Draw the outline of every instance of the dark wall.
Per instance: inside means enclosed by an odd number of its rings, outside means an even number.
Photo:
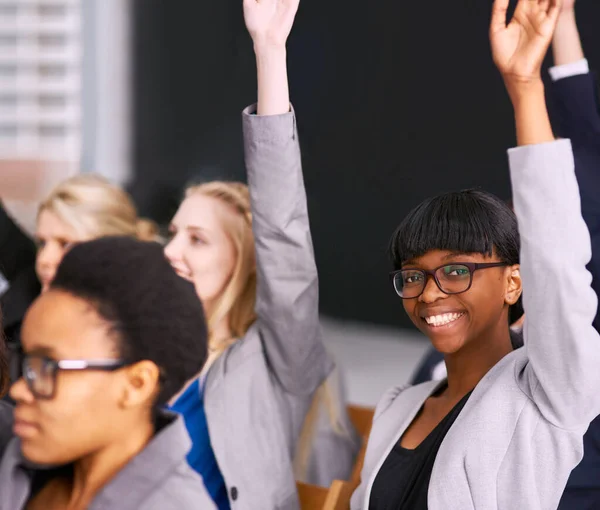
[[[321,311],[344,318],[407,326],[400,300],[396,298],[386,277],[390,267],[385,253],[388,237],[407,211],[427,196],[444,191],[477,186],[510,198],[505,150],[514,144],[512,112],[501,81],[491,61],[487,33],[492,0],[467,0],[463,2],[430,2],[303,0],[288,47],[291,93],[298,117],[314,240],[321,281]],[[136,181],[131,189],[143,212],[165,222],[175,210],[183,185],[191,179],[244,179],[240,111],[256,97],[255,73],[252,46],[243,24],[241,0],[221,2],[136,0],[135,46],[136,150]],[[594,42],[594,30],[600,20],[600,1],[579,0],[578,11],[583,40],[591,64],[600,65],[600,48]]]

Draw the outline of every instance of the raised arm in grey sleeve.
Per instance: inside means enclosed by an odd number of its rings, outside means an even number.
[[[600,413],[600,337],[592,325],[597,310],[597,297],[591,286],[591,276],[586,268],[591,256],[590,236],[581,215],[580,200],[570,141],[561,140],[555,142],[512,149],[509,154],[515,210],[518,218],[521,240],[521,270],[523,282],[526,317],[524,328],[525,344],[529,362],[524,372],[518,375],[523,389],[529,393],[545,418],[556,426],[564,428],[585,427]]]
[[[255,107],[250,107],[243,112],[245,156],[251,198],[257,263],[257,304],[258,326],[271,369],[286,391],[299,394],[311,394],[332,370],[333,364],[323,345],[319,320],[318,279],[311,237],[295,116],[293,112],[280,115],[266,116],[254,116]]]

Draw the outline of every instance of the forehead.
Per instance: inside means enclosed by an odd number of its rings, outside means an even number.
[[[403,266],[413,267],[417,267],[425,269],[433,269],[448,263],[465,262],[484,262],[489,261],[493,258],[479,253],[468,253],[444,250],[431,250],[422,255],[404,263]]]
[[[27,313],[23,324],[21,338],[24,351],[28,353],[42,353],[57,358],[104,358],[113,351],[114,347],[107,325],[100,317],[93,306],[84,300],[73,296],[65,292],[52,289],[39,297],[30,308]]]
[[[75,229],[63,221],[53,212],[47,209],[43,209],[40,213],[37,220],[36,230],[37,236],[51,237],[67,239],[76,239],[80,237],[75,230]]]
[[[177,228],[186,228],[190,226],[208,229],[217,229],[222,226],[223,221],[231,218],[235,213],[230,206],[219,199],[199,193],[195,193],[184,200],[178,210],[172,222]]]

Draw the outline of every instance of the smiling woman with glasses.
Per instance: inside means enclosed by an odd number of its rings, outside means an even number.
[[[13,384],[9,394],[17,402],[14,414],[14,438],[9,442],[0,466],[0,510],[33,510],[53,508],[118,508],[122,510],[155,509],[215,509],[200,478],[187,464],[186,457],[191,445],[182,418],[164,410],[166,404],[187,380],[200,370],[207,356],[206,326],[202,308],[192,285],[177,276],[167,261],[159,244],[138,241],[126,236],[96,240],[76,246],[65,256],[48,290],[35,301],[26,315],[22,331],[22,378]]]
[[[390,250],[395,270],[390,277],[407,315],[445,358],[448,378],[414,386],[393,388],[383,396],[376,410],[366,452],[361,484],[352,499],[351,510],[511,510],[515,509],[546,510],[557,507],[569,475],[583,457],[583,436],[591,421],[600,413],[600,337],[593,326],[598,302],[586,267],[591,255],[590,235],[583,220],[571,146],[568,140],[555,141],[546,109],[540,68],[556,26],[560,5],[559,0],[519,0],[513,18],[507,23],[508,0],[495,0],[490,31],[494,59],[502,74],[514,108],[518,146],[508,152],[515,213],[498,197],[476,190],[448,193],[427,199],[409,213],[392,237]],[[523,327],[524,347],[513,350],[510,331],[510,309],[518,305],[524,288],[523,305],[527,312]]]

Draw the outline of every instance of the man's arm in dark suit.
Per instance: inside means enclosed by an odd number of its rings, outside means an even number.
[[[589,146],[598,150],[600,143],[600,104],[598,98],[598,87],[595,77],[591,72],[569,76],[552,82],[551,91],[553,106],[553,126],[557,135],[564,138],[570,138],[575,146]]]

